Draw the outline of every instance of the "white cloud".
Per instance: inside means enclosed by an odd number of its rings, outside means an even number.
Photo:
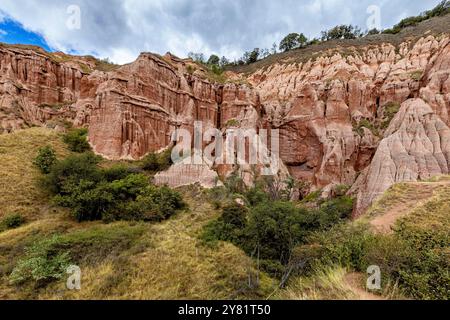
[[[221,54],[235,59],[245,51],[257,47],[271,47],[274,42],[279,42],[283,36],[290,32],[302,32],[311,37],[318,36],[322,30],[327,29],[337,24],[350,23],[365,27],[367,16],[366,10],[369,5],[378,5],[382,8],[382,27],[388,27],[397,22],[398,16],[416,14],[437,4],[440,0],[417,1],[403,0],[364,0],[356,2],[350,2],[346,0],[257,0],[216,0],[212,1],[196,0],[65,0],[59,1],[47,0],[2,0],[1,9],[10,16],[24,25],[26,29],[39,33],[45,38],[49,45],[57,50],[74,51],[84,54],[94,54],[100,57],[110,57],[114,62],[125,63],[134,60],[142,50],[163,53],[169,51],[180,56],[186,56],[189,51]],[[81,10],[81,30],[72,30],[66,27],[68,5],[78,5]]]
[[[8,34],[5,30],[0,29],[0,36],[4,36]]]

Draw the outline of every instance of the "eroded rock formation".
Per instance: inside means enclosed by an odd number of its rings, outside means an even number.
[[[169,54],[163,57],[147,53],[142,53],[136,61],[107,72],[96,70],[95,62],[85,57],[73,57],[68,60],[66,55],[50,54],[31,48],[0,47],[0,130],[6,132],[32,125],[48,125],[54,121],[70,121],[76,126],[89,126],[89,139],[94,151],[110,159],[138,159],[150,152],[162,150],[171,143],[171,135],[177,127],[193,131],[194,121],[202,121],[204,128],[216,127],[223,130],[231,126],[250,129],[280,129],[280,157],[283,162],[282,169],[297,179],[309,181],[315,190],[340,184],[353,185],[353,192],[359,194],[357,211],[361,212],[382,192],[395,182],[426,178],[437,174],[448,173],[449,162],[448,135],[450,96],[450,42],[447,36],[434,37],[430,35],[417,41],[406,42],[398,47],[388,44],[331,50],[319,53],[306,61],[281,61],[248,75],[228,74],[233,81],[223,84],[208,80],[206,72],[189,60],[179,59]],[[157,177],[164,183],[175,186],[191,181],[211,185],[216,176],[214,170],[222,177],[234,171],[235,166],[212,166],[173,168]],[[240,168],[248,175],[250,168]]]
[[[420,98],[408,100],[404,103],[387,130],[386,137],[382,140],[370,165],[360,177],[356,184],[359,188],[357,200],[356,214],[360,214],[376,199],[394,184],[399,182],[424,180],[436,176],[450,173],[450,129],[427,103]]]

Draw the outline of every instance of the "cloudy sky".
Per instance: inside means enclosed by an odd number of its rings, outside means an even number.
[[[213,53],[233,59],[241,56],[244,51],[257,47],[262,48],[270,48],[274,42],[278,42],[289,32],[302,32],[310,38],[319,36],[321,31],[339,24],[355,24],[366,30],[367,21],[373,22],[379,8],[381,28],[388,28],[405,17],[418,14],[435,6],[441,0],[360,0],[356,1],[342,0],[95,0],[0,0],[0,42],[36,44],[48,49],[80,54],[93,54],[101,58],[110,57],[114,62],[123,63],[133,61],[141,51],[149,51],[163,54],[168,51],[183,57],[189,52],[202,52],[208,55]]]

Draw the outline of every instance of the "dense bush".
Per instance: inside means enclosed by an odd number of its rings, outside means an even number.
[[[115,224],[98,225],[85,229],[78,230],[64,235],[56,235],[36,241],[30,246],[26,248],[23,256],[16,264],[10,275],[10,281],[14,284],[18,285],[27,282],[33,283],[38,286],[43,286],[53,281],[63,278],[66,274],[66,270],[69,265],[73,263],[81,267],[96,265],[98,263],[102,263],[108,257],[118,259],[122,254],[126,254],[127,250],[138,244],[137,239],[142,236],[146,229],[144,225],[138,223],[134,224],[120,223]]]
[[[350,225],[339,225],[326,232],[319,232],[308,238],[308,242],[316,245],[314,251],[305,250],[309,246],[302,246],[296,249],[304,252],[303,259],[314,258],[315,263],[325,265],[340,265],[364,273],[370,265],[376,265],[381,268],[383,276],[383,287],[389,282],[398,284],[405,293],[414,298],[421,299],[448,299],[450,290],[450,278],[449,274],[450,266],[447,250],[448,242],[448,235],[438,235],[434,233],[417,230],[403,225],[392,235],[377,235],[371,232],[368,226],[363,224],[354,224]]]
[[[280,276],[280,267],[288,265],[292,259],[292,250],[297,246],[305,243],[306,239],[314,232],[327,230],[345,221],[351,214],[353,207],[353,199],[343,196],[326,201],[322,200],[314,209],[296,206],[293,202],[285,201],[272,201],[262,190],[255,187],[246,192],[246,196],[251,207],[250,209],[234,204],[225,207],[220,218],[212,222],[206,226],[202,235],[202,239],[207,242],[224,241],[229,241],[240,247],[250,256],[256,257],[256,251],[259,258],[265,262],[260,265],[268,267],[264,270],[275,276]]]
[[[296,33],[292,33],[283,38],[283,39],[280,43],[279,47],[280,51],[285,52],[302,47],[306,44],[308,40],[304,35],[303,33],[301,34]]]
[[[57,160],[56,155],[54,150],[51,146],[47,146],[39,149],[37,157],[34,159],[33,164],[40,169],[42,173],[47,174],[50,172],[51,167],[55,164]]]
[[[88,130],[83,128],[81,129],[73,129],[68,132],[63,136],[63,140],[68,146],[69,150],[74,151],[72,152],[82,153],[87,151],[90,150],[90,146],[87,140],[88,134]]]
[[[155,153],[151,153],[146,156],[142,161],[142,165],[141,166],[143,170],[153,172],[159,172],[164,171],[170,168],[171,165],[173,164],[171,156],[172,156],[172,151],[173,150],[169,149],[159,154]]]
[[[245,234],[245,229],[247,226],[248,209],[247,208],[236,203],[223,207],[221,217],[217,220],[213,221],[206,226],[203,234],[202,235],[202,239],[207,242],[224,241],[229,241],[239,246],[243,240],[242,238]]]
[[[100,159],[91,153],[83,153],[83,154],[71,156],[55,164],[48,175],[43,178],[43,185],[55,195],[53,201],[58,205],[71,209],[73,215],[80,221],[88,221],[104,219],[109,221],[116,220],[162,220],[168,218],[184,206],[181,197],[177,192],[165,187],[160,188],[150,185],[148,177],[124,166],[116,166],[106,169],[99,168],[98,164]]]
[[[55,194],[71,194],[73,189],[82,181],[92,182],[95,184],[102,180],[102,173],[97,166],[101,159],[90,152],[82,154],[71,156],[63,160],[56,163],[51,169],[49,174],[42,179],[44,186],[50,191]]]
[[[8,215],[5,217],[3,219],[0,223],[0,231],[2,231],[10,229],[14,229],[19,227],[25,223],[25,219],[19,214],[10,214],[12,215]]]
[[[384,33],[389,34],[396,34],[405,28],[417,25],[421,22],[439,16],[443,16],[450,13],[450,1],[446,0],[442,0],[436,7],[431,10],[426,11],[421,14],[422,15],[409,17],[402,20],[396,25],[392,29],[388,29],[382,32]]]
[[[16,284],[21,284],[30,280],[35,282],[39,286],[54,280],[61,279],[65,274],[67,268],[70,264],[69,252],[59,252],[53,249],[55,244],[59,243],[59,236],[53,236],[55,237],[38,242],[26,249],[25,256],[18,263],[10,276],[11,283]]]
[[[327,31],[323,31],[322,34],[322,41],[336,40],[347,39],[354,39],[358,38],[362,36],[361,30],[358,27],[350,25],[339,25]]]

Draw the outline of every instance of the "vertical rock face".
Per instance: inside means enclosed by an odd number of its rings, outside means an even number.
[[[57,54],[51,55],[38,48],[28,48],[24,46],[14,47],[1,45],[0,50],[0,132],[7,132],[31,125],[42,125],[47,121],[58,115],[63,107],[68,106],[78,100],[84,74],[80,67],[81,57],[78,62],[57,62],[64,57]],[[82,63],[89,64],[88,60]]]
[[[147,53],[142,53],[135,62],[108,72],[95,71],[95,64],[90,59],[47,53],[35,49],[0,46],[0,131],[9,131],[32,125],[46,125],[56,117],[72,121],[75,126],[89,126],[89,139],[94,151],[110,159],[138,159],[150,152],[162,150],[170,145],[172,132],[179,127],[193,132],[194,121],[202,121],[205,129],[213,127],[223,130],[231,126],[249,129],[280,129],[280,153],[283,175],[289,173],[297,179],[309,181],[315,189],[326,188],[338,184],[354,185],[353,192],[359,194],[357,211],[362,212],[378,195],[395,182],[418,179],[448,172],[448,134],[450,98],[450,42],[447,36],[436,37],[428,36],[417,41],[404,43],[398,47],[388,44],[330,50],[311,57],[307,62],[281,61],[247,76],[234,74],[232,78],[243,80],[241,84],[231,83],[221,84],[208,80],[204,70],[193,70],[193,61],[179,59],[169,54],[163,57]],[[159,178],[172,186],[187,182],[180,178],[180,174],[200,183],[210,184],[216,174],[206,167],[176,168]],[[222,177],[237,169],[232,166],[212,166]],[[250,168],[241,168],[248,175]],[[204,174],[206,180],[196,179]]]
[[[411,99],[405,102],[387,130],[386,136],[381,142],[371,164],[363,175],[362,174],[358,183],[361,187],[358,193],[356,213],[360,214],[378,197],[394,184],[400,182],[428,179],[434,176],[450,173],[450,129],[433,110],[430,106],[421,99]]]
[[[249,79],[258,92],[266,113],[269,126],[279,128],[281,132],[282,146],[281,157],[296,178],[310,180],[316,187],[321,188],[333,184],[353,184],[357,176],[370,162],[390,119],[386,115],[392,106],[398,106],[410,98],[423,96],[444,119],[448,118],[448,78],[449,40],[445,37],[438,39],[430,36],[413,43],[404,43],[398,48],[387,44],[351,50],[346,56],[339,52],[331,51],[322,57],[302,63],[276,64],[267,69],[255,72]]]

